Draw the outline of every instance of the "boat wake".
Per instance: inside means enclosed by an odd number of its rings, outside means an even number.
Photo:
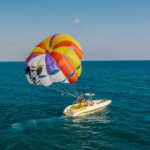
[[[47,126],[45,125],[50,126],[54,126],[54,122],[57,123],[55,122],[59,122],[65,117],[67,116],[62,116],[60,117],[45,118],[39,119],[32,119],[25,121],[20,122],[16,122],[10,125],[12,129],[19,131],[23,131],[25,129],[29,129],[34,128],[38,127],[37,128],[44,125]]]

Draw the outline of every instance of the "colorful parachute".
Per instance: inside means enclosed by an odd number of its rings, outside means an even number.
[[[82,69],[81,62],[83,55],[81,48],[77,41],[70,36],[65,34],[56,34],[52,36],[50,36],[43,41],[35,47],[27,58],[25,62],[25,70],[26,76],[30,84],[41,84],[45,86],[48,86],[54,83],[72,83],[76,82],[81,73]]]

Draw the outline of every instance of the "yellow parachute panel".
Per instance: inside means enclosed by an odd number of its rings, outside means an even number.
[[[48,49],[50,45],[51,36],[48,37],[42,42],[46,47]]]
[[[39,47],[35,47],[31,52],[30,54],[33,53],[45,53],[45,50]]]
[[[81,48],[78,42],[71,37],[71,36],[64,34],[58,34],[55,38],[55,40],[53,40],[52,45],[52,47],[54,47],[59,43],[65,41],[69,41],[75,44],[80,48]]]
[[[81,74],[82,70],[82,65],[80,64],[79,68],[76,69],[76,74],[77,72],[78,78]]]

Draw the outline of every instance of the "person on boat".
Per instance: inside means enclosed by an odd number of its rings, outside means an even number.
[[[95,104],[91,101],[93,100],[89,101],[89,105],[92,106]]]
[[[94,103],[91,101],[87,101],[85,104],[85,106],[93,106]]]
[[[85,102],[85,99],[82,97],[78,99],[77,98],[76,103],[80,103],[80,104]]]

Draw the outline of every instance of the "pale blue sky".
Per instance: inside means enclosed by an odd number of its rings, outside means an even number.
[[[0,61],[14,61],[23,60],[27,57],[29,53],[34,47],[37,44],[49,35],[57,33],[65,33],[69,34],[79,41],[82,47],[84,52],[84,60],[105,60],[146,59],[150,59],[150,0],[7,0],[3,1],[0,1]]]

